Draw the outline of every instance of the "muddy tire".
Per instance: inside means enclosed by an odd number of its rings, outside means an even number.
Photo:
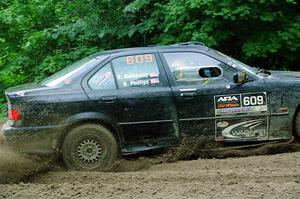
[[[300,110],[296,113],[295,122],[295,131],[294,135],[296,139],[300,142]]]
[[[63,159],[66,165],[69,169],[76,170],[97,170],[104,171],[109,170],[114,162],[118,157],[119,153],[118,146],[117,142],[113,134],[106,128],[102,126],[94,124],[84,124],[73,129],[68,133],[64,140],[62,149],[63,155]]]

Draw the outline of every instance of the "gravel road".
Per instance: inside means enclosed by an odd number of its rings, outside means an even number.
[[[281,198],[300,198],[300,152],[265,156],[254,156],[242,158],[214,159],[203,159],[188,161],[180,161],[173,163],[165,163],[147,166],[141,160],[129,161],[125,163],[141,167],[138,171],[122,172],[110,172],[106,173],[98,172],[81,172],[69,171],[59,168],[37,176],[26,183],[22,182],[17,184],[6,184],[0,185],[0,198],[110,198],[178,198]]]

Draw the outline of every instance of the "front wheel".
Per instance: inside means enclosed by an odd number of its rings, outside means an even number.
[[[295,122],[295,134],[294,132],[295,137],[299,142],[300,140],[300,110],[296,113]]]
[[[115,160],[118,158],[119,151],[117,142],[113,134],[106,128],[102,126],[94,124],[84,124],[73,129],[68,133],[64,140],[62,149],[63,153],[63,159],[66,165],[69,169],[78,170],[102,170],[102,171],[110,169]]]

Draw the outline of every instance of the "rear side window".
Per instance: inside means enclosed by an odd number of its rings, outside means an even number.
[[[60,71],[47,78],[41,82],[42,85],[52,87],[59,87],[64,85],[71,84],[75,78],[79,76],[85,72],[88,71],[96,65],[100,63],[109,56],[105,55],[99,56],[92,55],[90,56],[85,58],[68,66]]]
[[[112,62],[116,76],[119,88],[145,87],[155,87],[162,86],[161,78],[157,62],[155,58],[154,54],[141,54],[137,55],[133,55],[120,57],[113,60]]]
[[[116,87],[112,71],[111,66],[110,64],[106,64],[105,66],[101,68],[98,72],[94,74],[90,80],[88,82],[89,87],[94,90],[101,90],[116,89]]]

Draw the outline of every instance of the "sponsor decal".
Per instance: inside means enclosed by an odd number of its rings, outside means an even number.
[[[221,121],[223,122],[218,122],[217,125],[217,127],[224,128],[229,126],[229,123],[225,121]]]
[[[158,84],[159,83],[159,79],[157,78],[152,78],[154,79],[150,79],[150,83],[153,84]]]
[[[215,113],[217,116],[224,115],[232,114],[247,113],[262,112],[266,112],[267,110],[267,100],[266,93],[252,93],[248,94],[243,94],[225,95],[215,96]]]
[[[149,84],[149,81],[147,80],[132,80],[134,81],[124,82],[124,86],[134,87],[139,86],[144,86]]]
[[[119,79],[134,79],[146,78],[148,77],[148,73],[130,73],[129,74],[125,74],[124,73],[123,78],[120,76],[119,75]]]
[[[240,95],[228,95],[226,96],[219,96],[215,97],[216,105],[216,109],[233,108],[240,107],[241,105]]]
[[[154,78],[159,76],[159,74],[157,73],[153,73],[155,72],[149,74],[149,76],[150,78]]]
[[[225,97],[220,97],[218,100],[218,102],[226,102],[239,101],[239,99],[235,96],[223,96]]]
[[[263,124],[263,120],[261,119],[257,120],[252,120],[235,124],[230,126],[226,128],[222,131],[222,135],[227,138],[245,137],[249,137],[264,136],[266,132],[266,129],[254,129],[257,127]]]
[[[268,138],[267,122],[267,118],[260,118],[249,120],[246,121],[241,119],[236,118],[234,119],[230,119],[227,121],[223,121],[217,122],[217,125],[216,138],[221,138],[222,136],[225,140],[228,139],[235,140],[250,139],[248,138],[259,140],[267,140]],[[225,125],[226,122],[229,125]]]
[[[65,82],[63,83],[67,85],[72,83],[72,80],[71,79],[67,79],[62,82]]]
[[[154,72],[150,73],[128,73],[123,75],[119,75],[116,77],[120,80],[127,79],[140,79],[155,78],[159,77],[159,74],[157,73]]]
[[[22,97],[23,96],[25,95],[25,91],[19,91],[15,93],[17,94],[17,95]]]
[[[129,87],[127,86],[131,87],[144,86],[152,84],[156,84],[160,83],[160,80],[157,78],[151,78],[150,80],[148,79],[132,80],[133,81],[123,82],[124,87]]]

